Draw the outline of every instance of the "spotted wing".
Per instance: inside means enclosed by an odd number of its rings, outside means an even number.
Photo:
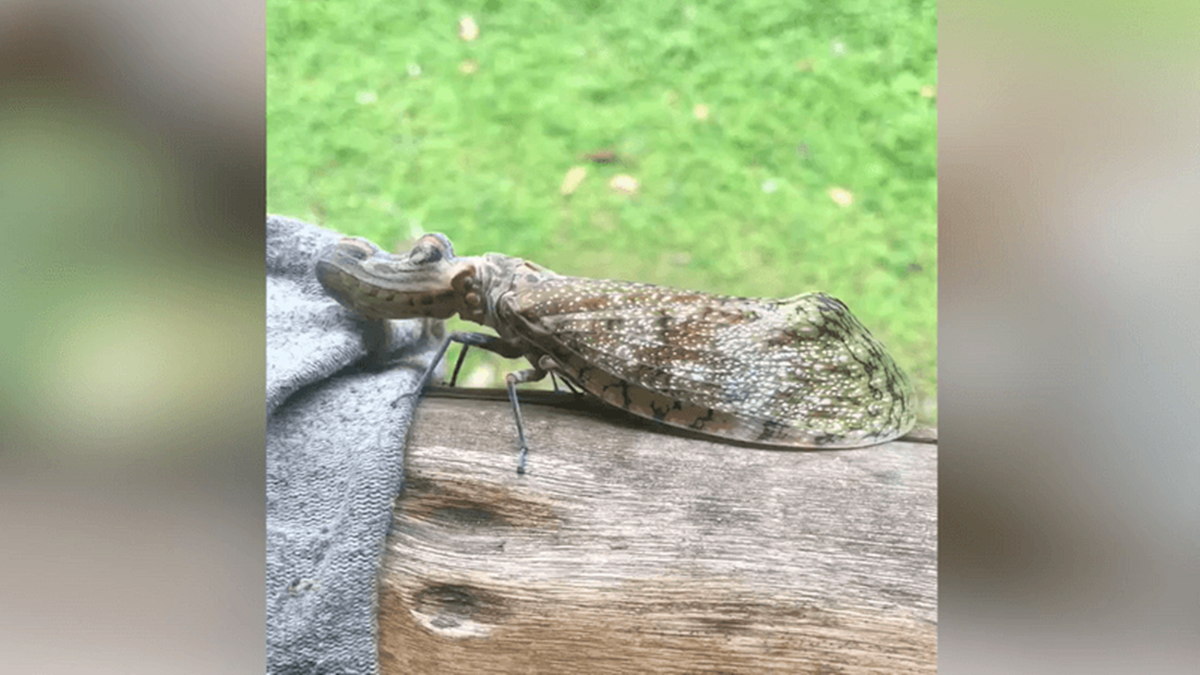
[[[577,355],[579,360],[620,380],[666,396],[679,404],[714,412],[733,422],[713,434],[774,444],[817,447],[852,447],[888,441],[907,432],[914,424],[912,385],[882,346],[839,300],[818,292],[781,300],[724,297],[627,282],[556,277],[540,279],[517,288],[515,310],[544,344]]]

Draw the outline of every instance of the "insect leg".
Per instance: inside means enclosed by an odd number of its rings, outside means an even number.
[[[583,392],[576,387],[570,380],[564,377],[562,380],[569,390],[573,394],[578,397],[583,395]]]
[[[541,366],[548,371],[554,387],[555,392],[561,392],[559,385],[560,380],[565,386],[568,391],[578,397],[583,393],[567,378],[557,376],[554,369]]]
[[[424,390],[432,376],[432,374],[443,357],[449,346],[454,340],[454,334],[450,334],[442,343],[423,374],[415,391],[403,395],[392,404],[398,403],[402,399],[415,393],[419,395]]]
[[[528,453],[528,449],[523,429],[523,423],[516,391],[516,384],[539,381],[547,375],[547,371],[540,368],[533,368],[506,375],[506,383],[509,396],[513,409],[518,433],[519,445],[519,454],[517,470],[517,474],[522,476],[525,472],[526,460]]]
[[[419,386],[415,393],[419,394],[425,389],[432,377],[433,372],[444,356],[451,343],[458,343],[464,345],[464,353],[467,347],[473,346],[497,353],[508,358],[517,358],[523,355],[519,348],[496,336],[479,333],[467,333],[455,332],[449,334],[441,345],[422,376]],[[409,393],[401,396],[397,401],[413,394]]]
[[[448,339],[464,345],[458,356],[449,386],[455,386],[462,365],[468,350],[472,346],[492,352],[511,359],[520,358],[524,353],[519,348],[499,337],[480,333],[453,333]]]
[[[469,349],[469,345],[464,344],[460,350],[452,376],[449,384],[450,388],[456,386],[457,379],[462,365],[465,359],[465,356]]]

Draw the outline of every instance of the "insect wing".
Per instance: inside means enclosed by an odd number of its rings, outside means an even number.
[[[780,445],[807,447],[855,447],[891,440],[910,430],[914,422],[911,384],[883,347],[838,299],[816,292],[779,301],[726,297],[629,282],[548,276],[517,287],[514,308],[552,354],[567,350],[582,362],[620,380],[664,395],[681,404],[715,412],[734,423],[712,428],[689,425],[715,435]]]

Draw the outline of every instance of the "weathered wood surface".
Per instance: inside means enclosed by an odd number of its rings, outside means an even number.
[[[936,671],[936,444],[899,442],[858,450],[824,451],[768,450],[679,437],[617,411],[585,405],[578,409],[523,405],[531,449],[527,476],[516,476],[515,430],[508,402],[427,398],[420,402],[406,452],[406,485],[397,503],[379,588],[379,644],[384,674],[463,673],[931,673]]]

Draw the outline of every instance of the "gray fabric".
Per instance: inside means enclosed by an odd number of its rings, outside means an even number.
[[[360,322],[325,294],[313,275],[315,256],[340,235],[295,220],[267,217],[266,550],[266,611],[267,671],[272,675],[308,673],[367,674],[378,672],[376,641],[376,580],[394,500],[401,489],[403,446],[417,396],[398,399],[403,393],[415,394],[419,379],[438,342],[437,326],[430,330],[420,321]],[[379,361],[393,355],[409,358],[389,367],[356,367],[366,359]]]

